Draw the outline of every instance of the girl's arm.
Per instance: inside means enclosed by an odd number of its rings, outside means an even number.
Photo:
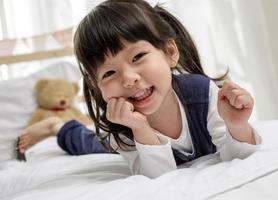
[[[106,115],[108,120],[114,123],[121,124],[126,126],[132,129],[135,141],[135,149],[127,151],[122,150],[117,147],[117,151],[126,159],[133,174],[141,174],[153,178],[170,171],[177,169],[170,143],[169,139],[167,139],[150,127],[146,118],[144,115],[134,110],[133,106],[131,103],[120,97],[121,98],[113,98],[108,101],[107,107],[107,111]]]
[[[251,127],[248,122],[254,106],[254,101],[250,94],[244,89],[234,83],[229,81],[225,81],[222,88],[218,91],[218,101],[217,105],[219,114],[225,122],[233,138],[241,142],[245,142],[251,144],[256,144],[253,132]]]
[[[133,175],[138,174],[146,176],[150,178],[155,178],[161,175],[166,173],[177,169],[176,163],[173,154],[170,141],[162,135],[158,133],[158,137],[161,143],[160,145],[146,145],[139,143],[135,141],[135,147],[126,146],[126,150],[121,150],[117,145],[113,137],[111,137],[111,144],[112,148],[117,149],[117,152],[120,153],[127,162],[131,171]],[[127,143],[132,142],[126,138],[121,138]]]
[[[134,136],[135,141],[136,141],[142,144],[151,145],[157,145],[161,144],[157,136],[153,130],[150,126],[145,116],[139,112],[135,111],[133,105],[122,97],[119,98],[111,98],[108,102],[107,107],[107,111],[106,115],[108,120],[114,123],[120,124],[128,127],[133,130],[132,131]]]
[[[254,145],[247,140],[245,141],[241,141],[233,136],[228,126],[225,122],[220,116],[218,112],[218,94],[219,88],[215,84],[215,83],[211,81],[210,84],[209,101],[209,105],[207,121],[207,127],[210,134],[212,138],[212,141],[216,146],[222,160],[230,160],[234,158],[245,158],[257,150],[261,145]],[[237,132],[241,137],[241,135],[245,136],[252,132],[252,135],[254,135],[255,144],[261,144],[261,138],[252,127],[248,123],[248,127],[252,130],[251,131],[242,129]]]

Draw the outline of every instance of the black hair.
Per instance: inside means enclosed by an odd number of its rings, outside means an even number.
[[[131,129],[125,126],[110,122],[106,117],[106,108],[107,104],[102,97],[101,92],[97,85],[96,69],[100,64],[104,62],[105,58],[109,53],[115,55],[124,48],[123,40],[133,43],[144,39],[158,49],[166,51],[166,45],[170,40],[174,40],[177,46],[180,56],[176,70],[180,73],[200,74],[208,77],[202,68],[198,52],[190,35],[180,21],[161,6],[157,4],[154,8],[144,0],[107,0],[96,7],[81,21],[74,35],[74,45],[75,53],[81,71],[84,77],[83,88],[86,102],[90,116],[94,122],[96,127],[96,133],[100,138],[103,144],[107,147],[106,138],[112,134],[121,149],[127,144],[121,139],[120,135],[122,134],[133,141],[133,135]],[[100,137],[99,130],[101,129],[109,134],[104,137]],[[222,80],[225,75],[215,80]]]

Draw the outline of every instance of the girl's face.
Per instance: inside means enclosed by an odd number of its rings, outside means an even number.
[[[167,46],[167,56],[163,51],[156,48],[153,45],[146,41],[141,40],[135,43],[124,42],[125,47],[115,56],[109,54],[106,58],[104,63],[98,67],[97,72],[98,84],[104,100],[107,102],[114,97],[123,97],[134,105],[134,109],[146,115],[152,115],[165,105],[166,102],[171,102],[169,98],[174,98],[173,91],[171,84],[171,68],[175,67],[178,61],[179,55],[175,42],[170,42]]]

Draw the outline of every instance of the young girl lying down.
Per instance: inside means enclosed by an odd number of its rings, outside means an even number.
[[[225,78],[211,79],[204,72],[195,46],[189,34],[181,23],[171,14],[160,6],[151,7],[148,3],[142,0],[107,0],[96,7],[80,22],[74,37],[74,43],[75,53],[82,73],[84,77],[84,93],[89,112],[96,128],[95,132],[74,120],[64,123],[57,117],[47,119],[25,129],[20,137],[19,146],[20,150],[23,154],[30,146],[51,135],[57,135],[59,146],[70,154],[75,155],[98,153],[118,152],[126,159],[133,173],[154,177],[176,169],[178,165],[191,161],[205,155],[217,153],[223,161],[230,160],[234,158],[244,158],[255,152],[262,140],[248,122],[254,104],[254,100],[247,91],[234,83],[225,81],[221,90],[216,86],[215,81]]]

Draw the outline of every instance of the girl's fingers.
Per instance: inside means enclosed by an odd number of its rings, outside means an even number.
[[[126,100],[122,97],[120,97],[117,101],[115,107],[115,118],[119,120],[122,120],[123,117],[122,108],[123,107]]]
[[[226,99],[223,93],[222,89],[219,89],[218,94],[218,102],[219,104],[221,100],[222,101]]]
[[[234,89],[230,91],[228,91],[227,98],[228,98],[231,105],[235,106],[236,104],[236,102],[239,96],[246,95],[246,92],[244,90],[240,89]]]
[[[218,96],[219,100],[226,100],[232,106],[238,109],[247,108],[252,108],[254,103],[254,101],[250,94],[244,89],[234,83],[233,83],[229,81],[225,81],[222,88],[220,89],[219,90]]]
[[[222,88],[231,88],[229,89],[238,88],[242,88],[240,86],[233,82],[229,80],[225,80],[222,86]]]
[[[134,109],[133,104],[127,101],[125,101],[123,106],[121,110],[121,113],[125,116],[127,116],[129,113],[134,111]]]
[[[238,95],[235,100],[234,106],[239,109],[246,108],[252,108],[254,103],[253,98],[249,95],[244,94],[242,95]]]
[[[233,83],[229,81],[225,81],[222,88],[220,89],[221,91],[219,98],[221,98],[223,99],[224,97],[228,99],[231,105],[237,107],[241,107],[240,104],[240,102],[244,101],[244,103],[248,104],[250,102],[245,102],[245,101],[249,101],[253,99],[252,98],[250,94],[244,89],[234,83]],[[239,97],[239,101],[238,99]]]
[[[122,97],[118,98],[114,98],[108,101],[107,108],[106,116],[108,120],[113,122],[116,123],[121,123],[125,121],[125,117],[133,111],[133,106],[130,102],[126,101],[126,99]]]
[[[227,98],[230,100],[231,100],[233,95],[237,95],[235,94],[234,94],[237,90],[241,89],[240,87],[233,83],[229,81],[225,81],[221,89],[222,90],[222,94]]]
[[[116,102],[116,98],[112,98],[108,101],[107,105],[106,116],[107,119],[111,121],[113,119],[114,115],[113,115],[115,107]]]

